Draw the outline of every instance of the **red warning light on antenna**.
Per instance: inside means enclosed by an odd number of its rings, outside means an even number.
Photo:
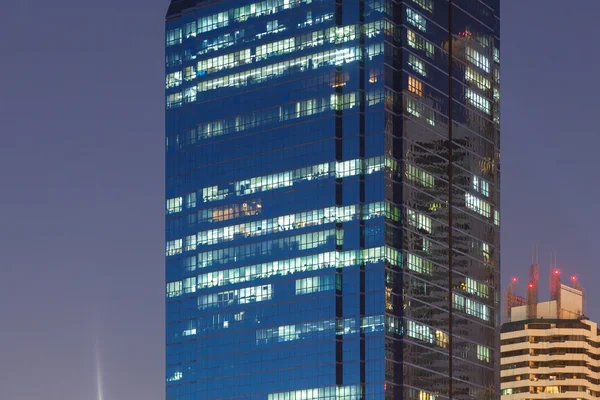
[[[555,275],[558,275],[560,273],[558,269],[555,269],[554,272]]]
[[[572,276],[571,279],[574,281],[576,281],[576,276]]]
[[[512,279],[513,282],[517,282],[517,278],[516,277]]]
[[[531,282],[529,285],[529,288],[533,288],[534,286]]]

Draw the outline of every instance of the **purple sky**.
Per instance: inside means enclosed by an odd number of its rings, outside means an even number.
[[[4,139],[0,149],[2,188],[0,203],[0,396],[3,400],[164,400],[163,357],[163,207],[163,87],[163,19],[168,0],[106,0],[99,2],[75,0],[20,0],[0,2],[1,71],[0,131]],[[593,254],[599,232],[600,213],[593,203],[600,195],[599,180],[592,161],[598,157],[600,100],[598,36],[591,33],[600,12],[599,0],[577,0],[578,7],[565,7],[564,0],[503,1],[502,48],[502,265],[505,284],[514,274],[525,279],[533,245],[539,242],[542,283],[546,285],[550,250],[557,250],[559,263],[568,275],[576,273],[588,288],[588,304],[600,303],[600,292],[592,293],[600,277],[597,258]],[[103,399],[96,394],[96,341],[103,371]],[[600,319],[600,312],[590,306],[590,317]]]

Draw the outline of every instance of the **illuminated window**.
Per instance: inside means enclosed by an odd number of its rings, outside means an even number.
[[[378,81],[378,78],[380,74],[376,71],[372,69],[370,71],[369,81],[370,83],[374,83]]]
[[[347,81],[349,80],[349,74],[350,73],[346,72],[344,73],[335,75],[330,77],[330,83],[332,88],[345,86]],[[371,79],[376,76],[375,75],[373,70],[371,70],[371,72],[370,77],[371,75],[370,82],[371,82]],[[375,80],[371,83],[376,82],[376,77]]]
[[[272,15],[287,9],[300,6],[305,3],[311,3],[312,0],[270,0],[268,1],[261,1],[232,9],[198,19],[197,24],[197,33],[202,33],[224,27],[229,26],[230,22],[242,22],[248,19],[268,15]],[[267,23],[267,33],[278,32],[284,30],[284,27],[279,28],[276,20]],[[324,16],[320,16],[315,19],[314,23],[321,23],[333,17],[331,13]],[[313,24],[312,18],[310,18],[310,24],[306,24],[301,27]]]
[[[472,48],[466,46],[466,57],[468,61],[469,61],[479,68],[488,73],[490,72],[490,62],[488,58],[483,55]]]
[[[196,267],[203,268],[211,267],[216,265],[244,263],[257,258],[261,256],[274,253],[273,249],[275,248],[281,251],[289,250],[294,251],[300,247],[304,250],[311,250],[320,248],[331,242],[335,239],[335,230],[331,229],[325,231],[315,232],[299,235],[291,236],[245,245],[231,247],[198,253]]]
[[[180,107],[182,104],[182,92],[176,92],[178,93],[171,94],[167,96],[167,99],[166,104],[167,108],[171,108]]]
[[[478,344],[477,347],[477,356],[478,360],[483,361],[489,363],[491,360],[491,352],[490,348]]]
[[[421,117],[421,114],[422,104],[413,99],[412,99],[408,97],[406,99],[406,111],[416,117]]]
[[[426,391],[419,390],[418,393],[418,400],[434,400],[436,399],[435,395],[425,392]]]
[[[196,192],[192,192],[194,193],[189,193],[185,195],[185,204],[186,208],[190,209],[191,208],[195,208],[197,203],[196,200]]]
[[[279,32],[285,30],[285,27],[282,26],[280,29],[279,25],[278,20],[275,20],[267,22],[266,26],[266,30],[265,34],[270,34]],[[257,37],[260,37],[259,34],[257,34]]]
[[[179,212],[182,210],[182,197],[180,196],[181,197],[172,198],[167,200],[166,204],[167,214],[169,214]]]
[[[182,292],[182,282],[180,281],[175,281],[177,282],[173,282],[167,283],[166,290],[166,296],[170,298],[171,297],[173,297],[180,296]]]
[[[182,29],[180,28],[175,28],[177,29],[169,30],[167,33],[166,41],[166,45],[169,46],[178,44],[182,43]]]
[[[351,176],[355,175],[356,171],[360,168],[360,164],[358,159],[350,160],[341,162],[337,162],[336,167],[336,175],[342,178],[344,177]]]
[[[403,333],[403,328],[399,318],[388,315],[385,315],[385,330],[388,332],[393,333],[399,335]]]
[[[183,101],[184,103],[188,103],[195,102],[196,100],[197,89],[195,85],[191,87],[185,88],[183,94]]]
[[[182,335],[185,336],[191,336],[196,335],[197,331],[195,328],[191,328],[193,329],[187,329],[182,332]]]
[[[417,48],[416,37],[415,33],[413,31],[409,30],[407,30],[407,37],[408,43],[411,47],[416,48]]]
[[[425,259],[410,253],[408,253],[406,259],[407,257],[407,269],[411,271],[428,275],[431,275],[433,271],[433,263]]]
[[[167,241],[166,246],[166,255],[169,256],[180,254],[182,253],[182,249],[183,241],[182,239],[177,239],[175,240]]]
[[[265,176],[254,177],[229,184],[227,188],[220,189],[218,185],[202,189],[202,198],[204,202],[220,200],[232,195],[242,196],[257,193],[273,190],[286,187],[290,187],[301,181],[309,181],[315,179],[335,177],[339,178],[351,176],[355,176],[363,171],[369,174],[375,173],[382,170],[384,166],[384,157],[375,157],[364,160],[360,159],[341,162],[334,162],[315,165]]]
[[[185,38],[188,39],[186,38],[196,37],[197,32],[196,21],[192,21],[194,22],[186,23],[184,26],[184,31],[183,33]]]
[[[422,82],[419,81],[415,78],[409,75],[408,80],[408,87],[410,92],[414,93],[419,96],[423,96],[423,91]]]
[[[343,246],[343,242],[344,230],[340,228],[338,229],[336,229],[336,245],[339,246]]]
[[[349,40],[353,40],[356,38],[357,30],[355,25],[348,26],[338,27],[328,29],[329,42],[336,43],[341,43],[345,42]]]
[[[200,210],[198,213],[198,222],[202,223],[205,222],[218,222],[238,218],[245,216],[255,216],[261,214],[262,208],[261,199],[256,199],[238,204],[231,204]]]
[[[454,308],[465,313],[476,317],[485,321],[490,321],[490,310],[488,306],[484,304],[453,292],[453,304]]]
[[[234,314],[234,320],[237,321],[242,321],[244,317],[245,311],[241,311],[238,313]]]
[[[344,109],[352,108],[356,106],[356,95],[355,91],[350,93],[343,94],[335,93],[330,95],[330,110],[336,110],[340,111]],[[298,113],[296,117],[302,116]],[[301,103],[297,103],[297,109],[299,104]]]
[[[371,332],[382,331],[384,327],[384,315],[373,315],[375,316],[370,316],[362,318],[360,323],[360,327],[363,331],[367,332]]]
[[[194,235],[190,235],[186,236],[185,241],[185,251],[192,251],[196,249],[197,245],[197,238],[195,234]]]
[[[178,86],[181,85],[182,81],[182,72],[180,71],[176,71],[178,72],[171,73],[166,76],[166,88],[173,88]]]
[[[179,371],[178,371],[173,374],[173,375],[168,378],[167,377],[167,382],[173,382],[181,380],[183,377],[183,373]]]
[[[374,37],[378,35],[382,32],[384,24],[384,21],[374,21],[374,22],[367,24],[366,27],[365,34],[370,38]]]
[[[358,211],[356,205],[341,207],[331,207],[275,217],[256,221],[249,222],[213,229],[197,232],[198,242],[203,245],[213,245],[220,242],[232,240],[238,235],[242,235],[246,237],[260,236],[283,231],[288,231],[303,228],[309,226],[317,226],[328,223],[335,222],[345,222],[350,221],[358,217]],[[304,243],[300,243],[300,249],[303,249]]]
[[[471,278],[467,277],[466,280],[465,290],[469,293],[474,294],[480,297],[484,298],[488,298],[489,296],[489,290],[488,286],[475,280]]]
[[[490,186],[489,182],[484,179],[477,176],[473,176],[473,189],[478,192],[487,197],[489,196],[489,186]]]
[[[449,335],[445,332],[438,330],[437,330],[435,334],[436,338],[436,345],[443,348],[447,348],[449,343]]]
[[[323,291],[334,290],[334,276],[330,275],[325,276],[320,276],[310,277],[302,279],[296,280],[295,285],[295,294],[300,295],[314,293]]]
[[[186,68],[185,66],[184,76],[184,80],[188,81],[192,80],[196,78],[196,70],[195,66],[187,66]]]
[[[409,8],[406,9],[407,17],[407,22],[422,31],[426,31],[426,22],[425,18],[413,10]]]
[[[234,38],[230,33],[225,33],[215,37],[204,39],[201,43],[200,41],[199,49],[197,53],[199,55],[205,54],[210,52],[232,46],[235,43]],[[243,29],[238,36],[239,38],[243,37]]]
[[[343,43],[355,39],[360,31],[359,25],[349,25],[341,27],[333,27],[326,30],[321,30],[305,33],[295,37],[283,39],[279,41],[261,45],[255,48],[256,57],[256,61],[296,51],[303,50],[308,47],[320,46],[327,42],[332,43]],[[209,51],[228,47],[232,45],[236,42],[229,34],[224,34],[214,38],[208,38],[202,41],[197,55],[205,54]],[[365,25],[365,29],[367,36],[371,37],[381,32],[383,25],[383,21],[375,21]],[[285,30],[283,26],[279,25],[277,20],[267,23],[267,31],[256,35],[259,39],[266,34],[278,32]],[[244,36],[244,29],[235,33],[238,40]]]
[[[433,0],[413,0],[413,2],[419,5],[424,9],[430,12],[433,12]]]
[[[433,44],[428,41],[414,32],[410,30],[407,30],[407,39],[408,43],[411,47],[425,51],[426,55],[431,58],[435,57],[434,56],[434,48]]]
[[[494,212],[494,221],[495,225],[499,226],[500,224],[500,212],[496,210]]]
[[[487,218],[491,217],[491,205],[487,202],[478,198],[478,197],[474,196],[469,193],[465,193],[465,207],[476,212]]]
[[[196,284],[196,277],[191,277],[189,278],[185,278],[183,281],[183,289],[184,293],[195,293],[197,285]]]
[[[422,245],[421,247],[424,252],[431,255],[432,243],[429,239],[423,238],[421,238]]]
[[[257,345],[272,343],[279,343],[300,340],[322,335],[326,335],[336,331],[336,324],[334,320],[330,319],[314,321],[293,325],[285,325],[262,329],[257,330],[255,336]],[[356,331],[356,319],[350,321],[347,319],[339,322],[345,325],[353,331]],[[342,329],[340,333],[347,333]]]
[[[263,285],[259,286],[244,288],[200,296],[197,299],[198,308],[202,309],[211,308],[221,308],[235,305],[244,304],[267,301],[272,299],[273,292],[272,285]]]
[[[229,16],[227,11],[200,18],[197,23],[198,33],[202,33],[207,32],[211,30],[227,26],[229,25]]]
[[[423,76],[426,76],[425,63],[425,62],[416,56],[412,54],[409,54],[408,60],[408,64],[412,67],[413,70]]]
[[[491,85],[490,80],[483,75],[478,72],[474,69],[470,67],[466,67],[465,76],[465,80],[474,84],[480,89],[485,91],[490,89]]]
[[[490,262],[490,257],[491,255],[490,251],[489,244],[485,243],[482,243],[482,255],[484,262]]]
[[[353,385],[351,386],[336,386],[323,388],[305,389],[273,394],[268,395],[267,400],[290,400],[294,399],[298,400],[302,399],[311,400],[335,400],[358,400],[362,398],[362,391],[360,385]]]
[[[490,114],[491,107],[490,102],[487,98],[468,88],[465,88],[465,95],[467,103],[484,112]]]
[[[404,96],[405,107],[405,111],[410,114],[416,117],[420,118],[424,118],[431,126],[435,126],[435,116],[434,111],[410,96]]]
[[[431,233],[432,231],[432,220],[427,216],[407,208],[408,224],[411,226],[419,230],[426,231],[424,232]]]
[[[386,287],[385,290],[385,309],[388,311],[393,311],[394,307],[393,306],[393,301],[392,288],[390,287]]]
[[[375,262],[386,261],[393,263],[397,262],[397,258],[392,259],[388,259],[385,246],[357,251],[347,251],[343,252],[333,251],[289,259],[268,262],[225,270],[205,273],[197,276],[198,289],[215,287],[252,281],[258,279],[264,279],[273,276],[283,276],[299,272],[314,271],[323,269],[348,267],[358,265],[361,263],[371,263]]]
[[[247,86],[251,84],[259,84],[269,80],[277,78],[309,69],[316,69],[334,64],[337,65],[359,61],[362,50],[354,45],[353,47],[338,49],[333,49],[288,60],[258,68],[199,82],[198,87],[199,92],[204,92],[224,87],[240,87]],[[383,43],[376,43],[368,46],[366,50],[369,57],[374,57],[383,53]],[[199,69],[198,74],[209,73],[212,71],[206,70]]]
[[[219,71],[225,69],[247,64],[252,62],[250,49],[246,49],[237,52],[226,54],[211,58],[199,61],[197,65],[197,70],[200,75]]]
[[[409,337],[426,342],[432,344],[436,342],[436,338],[432,331],[433,331],[429,326],[410,320],[406,320],[406,332]]]

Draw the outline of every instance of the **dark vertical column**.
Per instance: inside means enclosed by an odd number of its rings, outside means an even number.
[[[453,256],[453,146],[453,49],[453,23],[452,19],[453,9],[453,0],[448,0],[448,103],[448,119],[449,123],[448,134],[448,173],[448,223],[448,298],[448,325],[449,341],[448,345],[449,351],[449,363],[448,367],[449,381],[449,399],[453,399],[453,285],[453,276],[452,272]]]
[[[365,75],[365,16],[364,18],[365,7],[364,0],[359,0],[359,47],[360,51],[359,80],[359,152],[361,163],[360,180],[359,185],[360,195],[360,249],[365,249],[365,222],[363,218],[366,195],[365,190],[366,185],[365,180],[365,156],[366,152],[365,145],[365,128],[366,124],[365,117],[366,106]],[[360,373],[361,399],[365,400],[366,384],[366,348],[365,333],[362,328],[360,331]],[[359,306],[360,322],[365,318],[366,306],[365,294],[366,288],[365,277],[366,273],[364,260],[361,260],[360,269],[360,291]]]
[[[343,290],[343,269],[338,266],[336,268],[336,299],[335,303],[336,313],[336,385],[340,386],[343,385]],[[343,85],[337,83],[342,82],[343,76],[342,66],[338,65],[335,70],[336,102],[335,135],[336,139],[335,152],[335,157],[336,161],[343,161],[342,149],[343,128],[342,109],[337,101],[341,100]],[[342,27],[342,0],[335,0],[335,27]],[[336,187],[336,206],[343,205],[342,178],[337,178],[335,183]],[[336,230],[343,230],[343,224],[338,222],[336,225]],[[337,249],[339,251],[343,250],[338,243]],[[338,43],[336,43],[336,49],[342,46]]]

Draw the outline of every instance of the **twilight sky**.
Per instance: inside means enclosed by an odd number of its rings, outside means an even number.
[[[0,398],[4,400],[164,400],[163,267],[164,168],[163,53],[163,22],[168,0],[105,0],[98,2],[75,0],[0,0],[1,73],[2,93],[0,97],[0,168],[1,172],[0,222]],[[574,0],[570,8],[561,0],[502,0],[502,266],[504,283],[518,274],[522,293],[533,245],[539,243],[542,283],[546,288],[550,250],[557,250],[559,265],[569,275],[576,273],[588,289],[588,305],[600,303],[600,291],[593,292],[600,279],[595,247],[599,233],[600,211],[592,203],[600,196],[596,160],[600,142],[598,119],[600,107],[600,58],[597,35],[590,34],[600,12],[599,0]],[[103,393],[97,394],[98,371],[102,371]],[[600,310],[590,306],[589,315],[598,321]]]

